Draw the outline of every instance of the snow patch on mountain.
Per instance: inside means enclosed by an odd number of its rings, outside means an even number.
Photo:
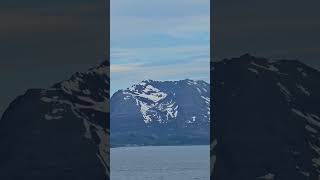
[[[166,81],[162,82],[160,81],[146,80],[139,83],[135,84],[128,88],[124,90],[119,90],[118,93],[122,97],[119,99],[126,101],[134,100],[136,105],[140,112],[144,122],[148,124],[156,122],[163,124],[171,122],[179,118],[183,118],[185,122],[192,123],[196,122],[196,120],[192,119],[194,115],[198,113],[199,119],[202,119],[202,121],[208,121],[210,113],[210,95],[209,84],[203,81],[197,81],[186,79],[187,80],[175,81]],[[195,106],[200,106],[201,111],[188,114],[189,110],[183,110],[188,113],[180,113],[183,109],[191,105],[185,106],[181,103],[188,103],[188,101],[191,103],[196,103]],[[184,102],[187,98],[190,100]],[[196,100],[191,99],[194,97]]]
[[[303,93],[309,96],[310,96],[310,92],[305,88],[301,85],[300,84],[296,84],[296,87],[300,89]]]
[[[314,114],[308,113],[306,113],[306,114],[294,108],[290,109],[297,115],[307,120],[307,122],[314,126],[318,127],[319,129],[320,127],[320,117]]]
[[[98,150],[96,155],[100,162],[106,169],[105,173],[109,176],[108,162],[109,160],[109,143],[108,139],[109,133],[109,129],[101,125],[92,121],[96,116],[96,114],[106,114],[110,112],[109,107],[109,100],[110,100],[108,87],[109,83],[109,67],[106,63],[90,69],[89,71],[82,73],[76,73],[68,80],[63,81],[45,90],[41,91],[41,96],[40,101],[56,108],[44,115],[44,120],[58,120],[64,118],[63,113],[67,107],[70,109],[73,115],[81,120],[86,131],[84,132],[83,136],[90,141],[95,142],[93,134],[96,134],[98,139],[98,144],[96,144]],[[70,96],[66,96],[62,93],[65,93]],[[89,86],[91,82],[93,86]],[[72,97],[72,100],[68,99]],[[51,95],[56,94],[58,95]]]
[[[248,70],[256,74],[259,74],[259,71],[253,68],[248,68]]]
[[[250,63],[255,66],[266,70],[275,72],[279,72],[279,69],[275,67],[275,66],[271,64],[267,64],[267,66],[265,66],[258,64],[254,62]]]
[[[292,96],[292,94],[290,92],[282,83],[278,82],[277,85],[278,87],[279,85],[280,90],[285,96],[288,101],[290,101],[290,99]]]

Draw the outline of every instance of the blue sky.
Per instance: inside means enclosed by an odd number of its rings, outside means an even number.
[[[111,0],[111,92],[112,94],[117,90],[126,88],[133,84],[146,79],[162,80],[201,79],[209,82],[210,31],[210,0],[133,0]]]

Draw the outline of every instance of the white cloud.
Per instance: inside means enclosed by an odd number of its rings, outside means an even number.
[[[145,40],[144,38],[149,36],[156,35],[166,35],[175,38],[191,38],[198,34],[203,33],[210,33],[210,17],[206,15],[199,15],[197,16],[193,16],[173,17],[164,19],[163,17],[159,18],[126,16],[116,16],[111,18],[111,37],[112,41],[120,42],[126,39],[130,40],[134,38],[135,39]]]
[[[121,68],[112,69],[111,65],[111,75],[115,81],[121,80],[128,81],[134,81],[138,82],[146,79],[165,80],[169,80],[180,79],[186,77],[192,77],[198,74],[207,74],[209,79],[209,59],[206,61],[196,61],[182,62],[178,64],[153,65],[149,65],[139,64],[141,65],[134,64],[130,64],[116,65]]]
[[[193,79],[198,78],[209,79],[209,66],[210,46],[209,42],[210,22],[210,0],[133,0],[111,0],[111,85],[112,91],[122,88],[126,88],[131,84],[147,79],[164,80],[179,80],[187,78]]]
[[[198,62],[197,60],[193,61],[186,62],[182,62],[178,64],[168,64],[159,66],[153,65],[147,65],[140,64],[142,65],[132,64],[125,64],[121,65],[124,71],[114,71],[111,65],[111,75],[112,79],[111,86],[111,92],[113,93],[117,90],[126,88],[135,83],[141,82],[141,81],[146,79],[161,80],[163,81],[168,80],[180,80],[188,78],[190,79],[210,81],[210,72],[209,59],[206,61],[202,61]]]
[[[189,61],[191,57],[193,59],[197,59],[200,57],[208,57],[209,59],[210,53],[210,44],[206,45],[196,45],[182,46],[160,47],[137,48],[111,48],[111,64],[119,64],[128,62],[129,63],[135,61],[139,61],[140,63],[151,62],[149,61],[156,62],[167,61],[174,60],[175,62],[184,61]]]
[[[200,34],[207,33],[209,37],[210,27],[210,0],[160,0],[113,0],[111,2],[111,41],[113,46],[120,46],[129,42],[130,43],[135,42],[138,44],[141,42],[146,41],[155,36],[164,35],[173,38],[194,38]]]
[[[187,46],[165,47],[134,48],[111,48],[111,81],[112,92],[119,89],[127,88],[130,84],[139,82],[146,79],[163,80],[179,80],[187,78],[194,79],[200,79],[209,81],[210,71],[210,64],[209,57],[210,49],[209,45],[205,46],[197,46]]]
[[[110,69],[112,74],[113,73],[119,73],[128,72],[136,69],[139,66],[136,64],[129,64],[123,65],[111,64]]]

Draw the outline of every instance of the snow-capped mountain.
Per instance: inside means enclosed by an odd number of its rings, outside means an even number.
[[[213,94],[213,119],[211,124],[212,172],[212,179],[218,180],[241,179],[251,180],[256,179],[266,179],[317,180],[320,176],[320,72],[296,60],[271,60],[263,58],[258,58],[247,54],[237,58],[227,59],[212,64],[212,70],[211,74]]]
[[[38,180],[75,179],[83,180],[94,179],[109,179],[109,85],[110,81],[109,76],[109,60],[96,67],[91,69],[84,73],[76,73],[68,80],[58,83],[47,89],[32,89],[27,91],[24,95],[20,96],[13,101],[5,112],[0,122],[0,140],[1,144],[0,153],[0,179],[29,179]]]
[[[201,140],[197,143],[205,143],[209,138],[210,108],[210,91],[209,84],[204,81],[196,81],[187,79],[179,81],[161,81],[145,80],[126,89],[117,91],[111,98],[111,145],[148,144],[191,144],[196,143],[195,139]],[[141,138],[131,139],[134,135]],[[181,140],[183,136],[187,136],[185,140]]]

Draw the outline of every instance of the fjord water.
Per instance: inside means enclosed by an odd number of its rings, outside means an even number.
[[[209,145],[203,145],[199,146],[152,146],[130,147],[125,147],[111,148],[111,179],[114,180],[209,180],[210,174],[210,164],[209,160],[210,154],[209,149]]]

